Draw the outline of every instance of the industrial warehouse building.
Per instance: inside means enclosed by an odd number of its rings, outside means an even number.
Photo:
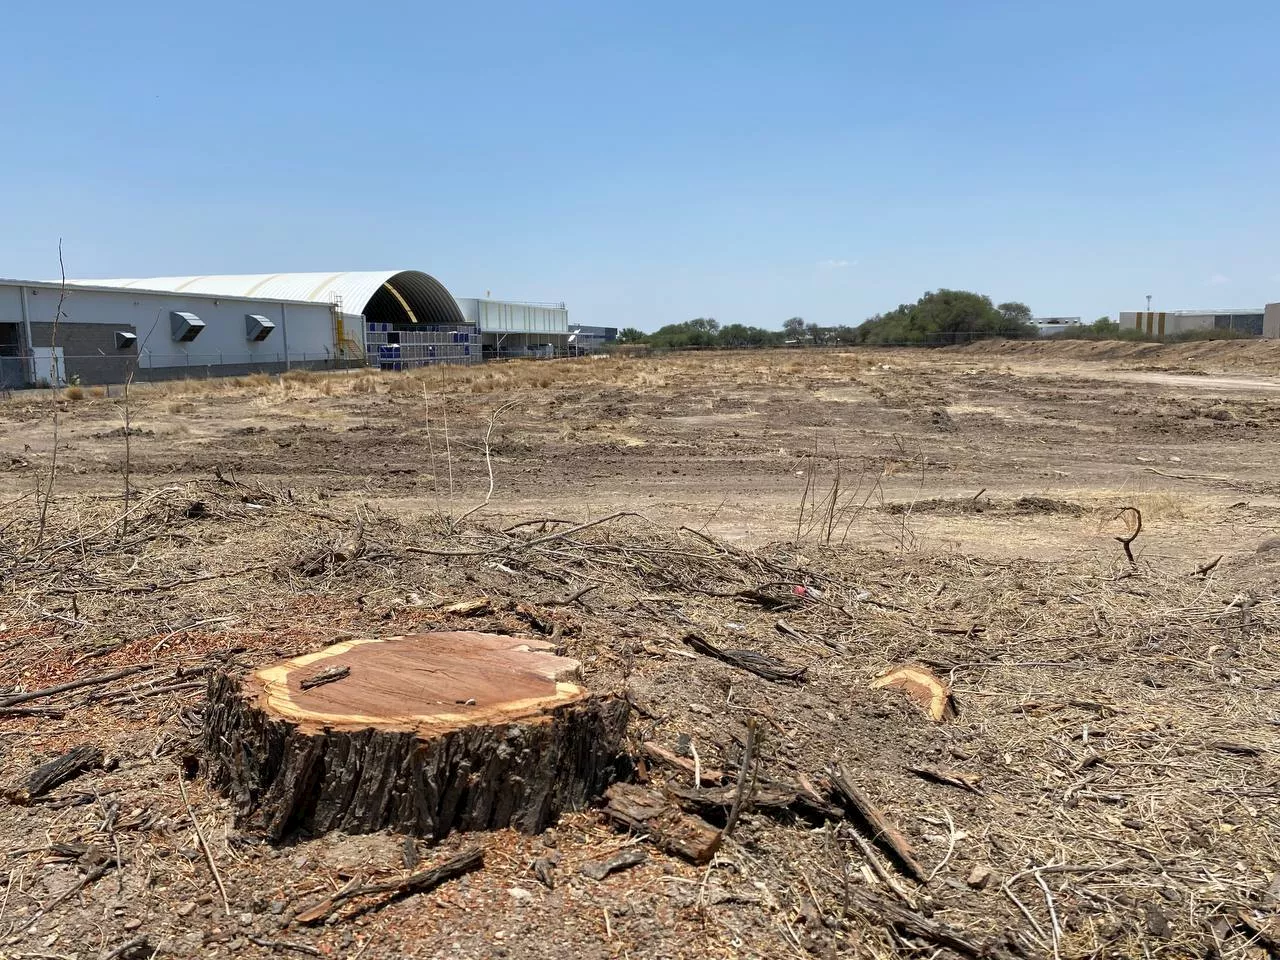
[[[565,305],[454,298],[438,280],[421,271],[405,270],[68,281],[64,292],[59,283],[0,280],[0,387],[60,382],[107,383],[191,375],[222,375],[283,371],[294,367],[341,368],[365,364],[395,370],[427,363],[475,363],[486,357],[551,356],[577,352]]]
[[[1226,310],[1184,310],[1159,312],[1147,311],[1122,311],[1119,315],[1119,326],[1123,329],[1134,329],[1151,336],[1171,336],[1197,330],[1231,331],[1248,336],[1261,337],[1280,337],[1280,304],[1272,304],[1265,308]],[[1272,318],[1271,324],[1265,323],[1268,317]]]

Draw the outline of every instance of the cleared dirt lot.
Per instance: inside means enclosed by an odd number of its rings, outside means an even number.
[[[295,376],[134,387],[126,439],[121,396],[17,396],[0,405],[1,704],[5,696],[138,667],[138,675],[29,702],[41,715],[0,714],[0,757],[7,785],[76,742],[101,745],[109,762],[32,805],[0,806],[0,954],[93,957],[134,939],[177,955],[572,956],[994,955],[1243,956],[1273,935],[1267,890],[1276,874],[1277,559],[1264,542],[1280,533],[1280,344],[1230,343],[1172,346],[1080,344],[987,345],[958,351],[772,352],[515,364],[410,375]],[[477,841],[486,850],[485,870],[437,891],[317,929],[291,922],[297,906],[358,876],[383,879],[404,874],[398,837],[306,838],[276,849],[237,833],[228,803],[193,778],[189,814],[176,785],[198,760],[202,672],[228,661],[247,666],[315,649],[341,636],[439,626],[525,631],[550,624],[593,688],[633,699],[633,741],[687,749],[735,783],[749,717],[764,731],[758,776],[829,792],[828,765],[843,761],[914,846],[930,877],[918,885],[857,841],[854,824],[752,809],[708,869],[651,850],[647,864],[597,883],[576,870],[628,842],[590,811],[567,818],[551,837],[450,837],[447,852]],[[952,684],[961,715],[939,726],[872,679],[900,663],[921,663]],[[690,650],[688,633],[808,668],[803,682],[772,682]],[[198,817],[229,888],[230,914],[223,908],[191,824]],[[560,860],[555,889],[541,887],[529,866],[552,853]],[[494,602],[468,618],[443,612],[445,603],[484,596]],[[1131,565],[1114,538],[1133,531],[1135,507],[1144,517]],[[678,786],[682,773],[640,767],[637,777]],[[540,539],[623,511],[633,513],[551,541]],[[334,546],[359,530],[365,545],[353,555]],[[959,785],[912,773],[926,768],[953,772]]]
[[[367,500],[414,515],[463,511],[483,499],[488,485],[482,438],[488,414],[506,403],[491,437],[494,490],[489,515],[522,519],[532,515],[598,516],[621,509],[638,510],[660,523],[687,523],[745,545],[795,537],[802,495],[829,492],[839,460],[844,511],[842,542],[1000,556],[1062,557],[1081,549],[1103,549],[1117,531],[1109,520],[1123,504],[1142,508],[1147,525],[1138,549],[1150,559],[1177,563],[1237,549],[1271,529],[1280,510],[1274,441],[1280,418],[1280,356],[1269,343],[1225,343],[1182,346],[1071,344],[1052,354],[1039,344],[937,352],[773,352],[495,366],[414,376],[291,377],[133,388],[132,480],[143,488],[176,477],[209,477],[216,467],[245,479],[316,488],[350,506]],[[60,490],[104,496],[122,489],[123,419],[118,396],[63,404]],[[9,499],[29,491],[51,448],[50,406],[45,402],[9,403],[0,452],[9,465],[0,482]]]

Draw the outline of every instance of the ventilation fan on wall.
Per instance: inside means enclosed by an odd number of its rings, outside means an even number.
[[[275,328],[274,322],[264,316],[258,315],[246,315],[246,336],[249,341],[256,342],[265,341]]]
[[[178,342],[191,342],[203,331],[206,325],[197,315],[188,312],[172,311],[170,315],[172,339]]]

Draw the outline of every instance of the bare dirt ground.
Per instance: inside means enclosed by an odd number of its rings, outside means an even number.
[[[296,375],[133,387],[126,410],[119,389],[16,396],[0,405],[0,757],[5,788],[78,742],[102,747],[106,763],[31,803],[0,805],[0,956],[61,957],[196,955],[715,957],[958,955],[1023,957],[1264,955],[1275,944],[1277,671],[1274,662],[1280,522],[1280,344],[990,344],[950,351],[771,352],[514,364],[413,374]],[[529,632],[551,626],[593,688],[632,699],[634,746],[650,740],[739,778],[748,718],[762,731],[756,776],[831,794],[830,765],[842,762],[915,847],[926,882],[898,874],[892,857],[857,819],[750,808],[709,868],[650,850],[646,864],[597,882],[577,867],[634,841],[586,810],[533,839],[505,832],[416,847],[426,865],[473,843],[485,849],[484,869],[429,893],[350,912],[319,928],[296,922],[297,909],[355,876],[383,880],[406,875],[401,838],[326,836],[273,848],[237,831],[230,806],[197,775],[204,674],[313,650],[345,635],[444,626]],[[936,725],[900,695],[868,684],[901,663],[923,664],[951,684],[960,716]],[[808,668],[802,681],[774,682],[693,651],[688,634]],[[124,669],[138,672],[13,704],[15,696]],[[691,788],[683,772],[639,765],[637,778]],[[530,864],[558,857],[555,889],[539,884]],[[229,896],[225,907],[192,820],[198,821]],[[491,598],[473,617],[442,612],[450,601]],[[1132,533],[1137,513],[1143,515],[1131,565],[1114,538]]]

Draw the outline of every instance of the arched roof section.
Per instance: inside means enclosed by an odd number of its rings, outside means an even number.
[[[329,303],[340,302],[345,314],[362,314],[374,322],[412,323],[450,325],[467,323],[456,300],[440,282],[425,272],[414,270],[322,273],[294,273],[239,275],[215,275],[126,279],[68,281],[91,286],[257,299]]]

